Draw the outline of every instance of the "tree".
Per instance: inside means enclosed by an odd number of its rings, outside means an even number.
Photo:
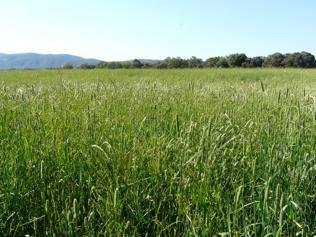
[[[183,59],[179,57],[168,57],[162,61],[153,60],[146,63],[146,60],[142,61],[135,59],[131,61],[115,62],[102,62],[97,65],[87,64],[83,64],[78,67],[82,69],[107,68],[111,69],[124,68],[128,69],[131,68],[155,68],[159,69],[172,68],[198,68],[207,67],[211,68],[215,67],[217,68],[240,67],[250,68],[269,67],[284,67],[307,68],[316,68],[316,61],[315,56],[310,53],[306,52],[294,53],[286,54],[276,53],[272,54],[267,57],[254,57],[248,58],[245,53],[240,53],[232,54],[226,57],[212,57],[208,58],[205,62],[201,59],[194,56],[188,59]],[[74,66],[66,64],[62,67],[66,69],[70,69]]]
[[[84,63],[86,64],[82,64],[78,67],[81,69],[94,69],[97,67],[95,65]]]
[[[228,56],[228,63],[230,67],[240,67],[246,62],[247,58],[247,57],[244,53],[238,54],[238,53],[236,54],[232,54]]]
[[[95,68],[107,68],[108,63],[106,62],[101,62],[95,66],[97,67]]]
[[[228,62],[226,57],[210,57],[212,58],[208,58],[205,62],[205,67],[207,67],[214,68],[212,67],[221,68],[228,68],[229,66]]]
[[[303,67],[304,63],[300,53],[294,53],[290,54],[286,54],[284,55],[283,66],[286,67]]]
[[[109,62],[107,66],[109,69],[118,69],[123,67],[122,64],[123,63],[117,62]]]
[[[75,67],[71,64],[69,63],[65,63],[67,64],[64,64],[62,68],[68,70],[70,70],[74,68]]]
[[[169,57],[165,59],[164,62],[167,66],[167,68],[186,68],[188,67],[188,63],[187,60],[185,60],[179,57],[175,58],[171,58]]]
[[[216,67],[221,68],[228,68],[229,66],[228,61],[226,57],[220,57],[217,63],[216,62]]]
[[[264,60],[262,57],[252,57],[254,58],[249,58],[241,65],[244,67],[251,68],[255,68],[262,67]]]
[[[127,69],[128,69],[132,68],[132,64],[131,61],[123,61],[125,62],[121,62],[122,68]]]
[[[251,67],[262,67],[264,60],[264,58],[259,56],[258,58],[258,56],[256,57],[250,58],[250,63]]]
[[[153,66],[156,68],[159,69],[167,69],[168,67],[168,66],[165,61],[160,61],[162,62],[159,62]]]
[[[301,54],[304,62],[304,68],[312,68],[316,67],[316,63],[315,56],[310,53],[306,52],[302,52]]]
[[[297,51],[296,53],[288,54],[286,54],[284,59],[283,62],[284,66],[287,67],[292,67],[299,68],[297,67],[304,68],[312,68],[316,66],[315,57],[311,54],[307,52],[303,52],[299,53]]]
[[[188,66],[190,68],[202,68],[203,66],[203,60],[194,56],[191,57],[191,58],[187,60]]]
[[[284,66],[283,62],[285,57],[283,54],[279,53],[275,53],[271,55],[270,55],[266,58],[265,59],[263,65],[265,67],[282,67]]]
[[[152,68],[154,66],[152,64],[148,63],[143,63],[142,69],[143,68],[147,68],[145,69],[149,68]]]
[[[132,62],[132,68],[139,68],[143,67],[143,65],[140,60],[136,59],[135,58]]]
[[[205,62],[205,67],[211,67],[209,68],[216,67],[217,67],[217,65],[220,59],[220,57],[210,57],[212,58],[208,58]]]

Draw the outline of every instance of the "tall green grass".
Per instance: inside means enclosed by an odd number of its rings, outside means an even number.
[[[34,71],[0,72],[0,236],[242,236],[312,236],[316,234],[316,70],[244,70],[231,69],[227,70],[190,70]]]

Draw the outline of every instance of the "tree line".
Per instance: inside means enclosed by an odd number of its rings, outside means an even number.
[[[183,59],[179,57],[168,57],[165,59],[151,64],[142,62],[141,60],[135,59],[131,61],[115,62],[102,62],[96,65],[86,64],[82,64],[77,68],[84,69],[94,69],[99,68],[118,69],[122,68],[129,69],[147,68],[168,69],[195,68],[259,68],[263,67],[286,68],[316,68],[316,63],[315,56],[307,52],[298,52],[286,54],[275,53],[265,57],[260,56],[256,57],[247,57],[247,55],[243,53],[238,53],[227,56],[211,57],[204,61],[200,58],[193,56],[188,59]],[[72,69],[75,67],[70,64],[65,64],[63,68],[66,69]]]

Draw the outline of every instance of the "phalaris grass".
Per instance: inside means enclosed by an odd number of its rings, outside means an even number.
[[[315,159],[316,151],[316,70],[272,69],[204,69],[200,70],[153,70],[31,71],[0,71],[0,236],[244,236],[316,236],[316,163]]]

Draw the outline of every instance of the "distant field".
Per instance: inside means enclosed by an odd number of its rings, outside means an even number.
[[[274,69],[210,69],[189,70],[142,70],[4,71],[0,72],[0,236],[245,236],[312,236],[316,234],[316,70]]]

